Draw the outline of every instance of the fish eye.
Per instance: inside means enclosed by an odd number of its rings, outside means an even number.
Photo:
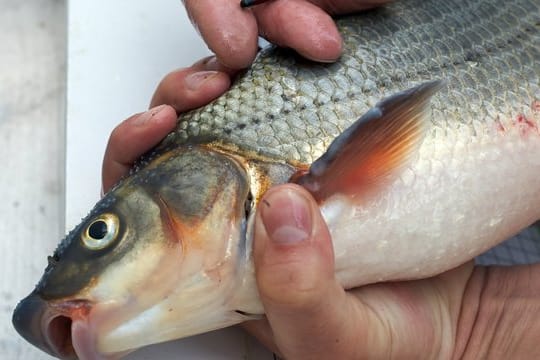
[[[81,234],[82,241],[86,248],[93,250],[99,250],[108,246],[114,242],[117,237],[119,229],[119,220],[117,216],[113,214],[103,214],[91,222],[86,228],[82,235]]]

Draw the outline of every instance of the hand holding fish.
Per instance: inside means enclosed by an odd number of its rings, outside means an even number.
[[[369,8],[388,2],[388,0],[357,1],[353,0],[281,0],[269,1],[247,9],[238,7],[239,0],[226,0],[222,1],[204,0],[184,0],[184,4],[192,22],[199,31],[210,49],[216,54],[218,61],[232,68],[246,68],[253,60],[257,52],[257,36],[259,35],[280,46],[293,48],[305,57],[322,62],[334,61],[340,56],[342,48],[342,39],[331,16],[355,12]]]
[[[230,76],[235,72],[224,67],[217,62],[215,57],[207,57],[197,62],[190,67],[172,72],[162,80],[150,103],[151,109],[144,113],[136,114],[126,120],[113,131],[104,160],[102,175],[103,192],[107,192],[123,175],[127,173],[139,156],[153,147],[176,126],[177,114],[204,105],[220,95],[230,87]]]
[[[473,358],[538,356],[537,339],[540,333],[540,305],[537,298],[540,293],[540,265],[509,268],[474,268],[471,262],[432,278],[405,282],[381,283],[344,291],[334,276],[334,257],[329,233],[318,206],[307,191],[295,185],[287,184],[270,189],[260,203],[255,222],[254,257],[259,292],[265,309],[266,319],[247,322],[243,326],[269,348],[288,359],[317,358]],[[176,115],[170,106],[159,105],[166,102],[179,112],[198,106],[225,91],[229,83],[227,73],[222,69],[207,77],[200,75],[205,62],[169,74],[157,89],[151,104],[155,108],[146,113],[133,116],[118,126],[111,136],[104,160],[103,185],[105,190],[127,172],[131,163],[174,128]],[[185,83],[194,78],[201,80],[198,86],[189,88]],[[502,319],[495,329],[489,321],[494,318]]]
[[[229,75],[241,59],[251,61],[239,51],[217,56],[169,75],[159,86],[151,105],[169,104],[121,124],[111,138],[104,166],[106,190],[142,152],[131,174],[106,194],[50,256],[42,279],[14,311],[13,325],[31,343],[56,357],[89,359],[116,358],[144,346],[263,318],[268,320],[245,325],[266,344],[288,358],[539,358],[540,310],[540,265],[512,268],[473,268],[470,260],[540,219],[540,136],[538,18],[540,4],[534,0],[419,0],[394,2],[383,9],[335,20],[343,37],[338,62],[331,64],[305,61],[291,51],[269,47],[253,63],[220,98],[192,111],[182,112],[208,102],[229,87]],[[243,13],[244,22],[222,8],[219,17],[253,25],[239,29],[246,35],[278,29],[289,36],[326,27],[323,22],[311,27],[297,19],[301,2],[275,0]],[[202,0],[187,6],[206,39],[219,32],[227,51],[239,40],[220,20],[204,26],[204,18],[221,5]],[[266,24],[253,13],[289,6],[284,23]],[[146,151],[174,126],[175,108],[182,113],[175,129],[155,147]],[[298,45],[272,40],[313,58]],[[295,33],[286,27],[292,24],[305,26]],[[321,40],[320,47],[333,48]]]

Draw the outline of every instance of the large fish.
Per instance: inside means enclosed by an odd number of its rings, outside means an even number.
[[[540,219],[540,2],[536,0],[413,0],[396,2],[382,9],[337,20],[345,41],[344,54],[336,64],[317,64],[301,59],[290,50],[267,49],[225,95],[204,107],[184,115],[176,130],[141,160],[134,172],[98,202],[87,218],[60,243],[36,289],[18,305],[12,320],[21,335],[43,350],[58,357],[90,359],[116,358],[139,347],[229,326],[264,314],[255,285],[251,253],[252,219],[258,201],[269,186],[293,180],[314,193],[334,240],[337,276],[345,288],[381,281],[427,277],[459,265]]]

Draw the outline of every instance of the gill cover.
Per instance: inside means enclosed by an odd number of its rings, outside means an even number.
[[[67,346],[73,344],[75,352],[87,355],[89,350],[101,355],[130,351],[146,344],[160,342],[209,330],[210,323],[226,324],[231,321],[229,314],[238,318],[232,299],[223,295],[231,294],[246,267],[244,202],[248,199],[249,185],[245,169],[231,157],[197,146],[174,150],[158,156],[143,168],[125,180],[102,199],[82,223],[69,233],[49,260],[49,264],[41,280],[29,297],[21,302],[13,318],[15,327],[27,340],[53,355],[65,357],[71,353]],[[70,333],[74,338],[60,340],[58,333],[69,334],[70,330],[58,329],[57,317],[68,318],[63,324],[79,330]],[[86,314],[73,316],[74,303],[85,304]],[[203,321],[195,323],[197,318]]]

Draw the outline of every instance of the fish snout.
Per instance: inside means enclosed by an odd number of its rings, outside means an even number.
[[[75,318],[80,318],[81,311],[88,313],[88,303],[83,301],[66,302],[59,305],[52,305],[35,293],[31,293],[17,305],[13,315],[12,322],[18,333],[26,340],[35,346],[55,357],[62,359],[75,359],[79,358],[77,352],[74,347],[72,335]]]

